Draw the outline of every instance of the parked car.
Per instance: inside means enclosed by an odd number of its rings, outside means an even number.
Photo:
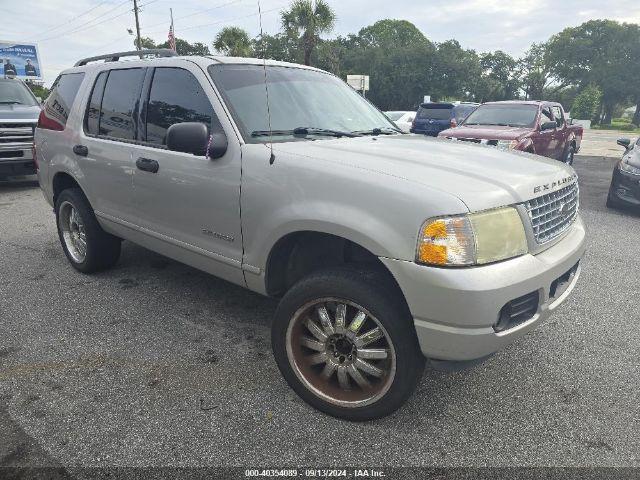
[[[410,131],[412,133],[424,134],[430,136],[436,136],[442,131],[456,126],[464,120],[470,113],[474,111],[478,104],[469,102],[455,103],[435,103],[424,103],[420,105]]]
[[[32,152],[33,146],[33,133],[40,111],[40,103],[28,87],[20,80],[12,78],[0,78],[0,178],[19,175],[31,175],[37,173]]]
[[[625,152],[622,158],[615,166],[609,191],[606,204],[610,208],[631,207],[640,208],[640,137],[634,142],[627,138],[621,138],[616,142],[625,148]]]
[[[87,274],[113,266],[118,260],[123,238],[264,295],[281,299],[272,324],[272,345],[276,362],[288,384],[309,404],[332,415],[353,420],[367,420],[387,415],[404,403],[420,379],[426,357],[439,369],[471,365],[499,350],[541,323],[565,300],[578,279],[586,232],[578,211],[578,184],[573,168],[555,162],[401,134],[385,116],[339,78],[318,69],[273,61],[218,57],[178,57],[170,50],[141,52],[159,57],[117,62],[140,51],[119,53],[82,60],[59,76],[36,129],[39,179],[45,198],[53,206],[62,249],[74,269]],[[162,302],[162,294],[147,293]]]
[[[583,127],[579,125],[572,125],[565,113],[561,104],[552,102],[530,101],[506,101],[485,103],[481,105],[456,128],[449,129],[441,132],[439,136],[447,139],[490,145],[503,149],[524,151],[559,160],[572,166],[575,154],[579,151],[583,134]]]
[[[414,119],[417,113],[413,111],[389,111],[384,113],[399,129],[406,133],[409,133]]]

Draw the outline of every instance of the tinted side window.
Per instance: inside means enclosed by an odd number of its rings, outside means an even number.
[[[40,128],[48,128],[58,130],[63,130],[66,125],[70,112],[81,84],[84,78],[84,73],[71,73],[61,75],[54,83],[50,94],[44,106],[46,121],[40,124]]]
[[[87,133],[95,135],[99,134],[99,129],[100,111],[104,89],[108,73],[108,71],[103,71],[98,76],[95,82],[87,109],[85,120],[85,128]]]
[[[167,129],[174,124],[184,122],[200,122],[205,124],[210,128],[215,115],[209,100],[198,81],[189,71],[177,68],[156,68],[154,74],[149,96],[146,119],[146,141],[158,144],[165,144]]]
[[[420,107],[417,114],[418,118],[423,119],[446,120],[450,120],[452,112],[452,107]]]
[[[131,140],[135,139],[135,127],[134,114],[136,110],[142,83],[144,78],[144,70],[140,68],[134,69],[111,70],[107,79],[102,102],[99,125],[99,135]]]

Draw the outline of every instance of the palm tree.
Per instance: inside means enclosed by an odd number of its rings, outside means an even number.
[[[310,65],[311,56],[313,51],[320,39],[320,34],[329,32],[333,29],[336,18],[335,14],[329,5],[323,0],[295,0],[289,10],[282,11],[282,25],[288,35],[299,39],[304,52],[304,65]]]
[[[240,57],[247,57],[252,56],[251,40],[247,32],[241,28],[237,27],[224,27],[217,35],[213,43],[213,47],[219,52],[227,56]]]

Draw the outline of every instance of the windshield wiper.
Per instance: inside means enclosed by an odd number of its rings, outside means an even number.
[[[22,104],[22,102],[15,100],[11,100],[7,101],[0,101],[0,104]]]
[[[358,131],[354,131],[351,133],[362,135],[374,135],[372,136],[381,135],[390,135],[399,133],[403,133],[402,131],[398,130],[388,127],[384,127],[380,128],[376,128],[369,130]]]
[[[278,136],[286,136],[290,135],[295,136],[301,136],[312,135],[340,137],[356,137],[361,135],[355,133],[337,130],[309,127],[298,127],[291,130],[258,130],[251,133],[251,137]]]

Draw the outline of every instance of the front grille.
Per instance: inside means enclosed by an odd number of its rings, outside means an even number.
[[[35,123],[31,124],[30,123],[20,124],[13,123],[9,124],[7,123],[0,123],[0,144],[9,144],[14,143],[19,144],[29,143],[33,142]]]
[[[534,317],[538,309],[539,303],[539,292],[535,291],[523,296],[517,298],[509,302],[501,309],[498,322],[494,326],[495,332],[500,332],[512,328],[525,322]]]
[[[526,208],[531,221],[534,235],[538,244],[543,244],[556,238],[569,228],[577,216],[579,207],[579,189],[577,181],[554,192],[540,196],[525,203]]]

